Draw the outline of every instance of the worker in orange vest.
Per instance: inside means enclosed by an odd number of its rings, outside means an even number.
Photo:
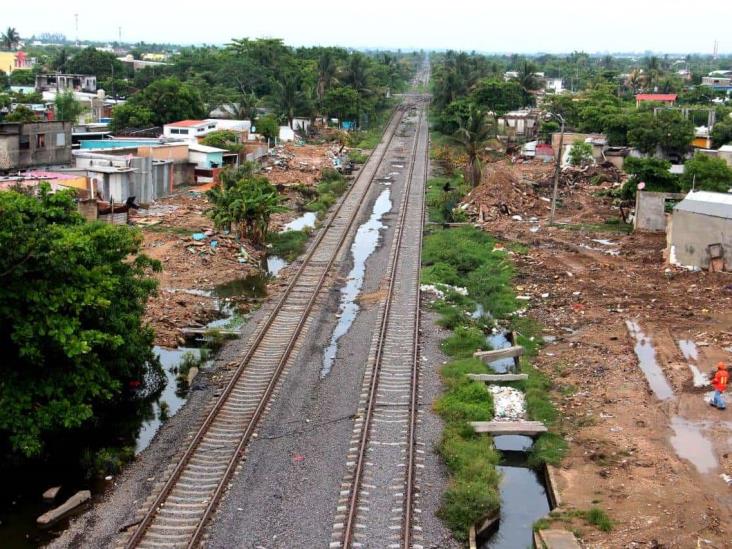
[[[726,390],[729,378],[726,364],[723,362],[719,362],[717,366],[717,370],[711,383],[714,389],[714,392],[710,404],[721,410],[725,410],[726,406],[724,397],[724,393]]]

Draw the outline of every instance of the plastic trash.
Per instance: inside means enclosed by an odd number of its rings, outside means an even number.
[[[203,233],[193,233],[192,236],[193,240],[200,241],[205,239],[206,237],[207,236]]]
[[[216,240],[211,240],[210,243],[210,247],[212,248],[216,248],[218,245],[218,241]]]

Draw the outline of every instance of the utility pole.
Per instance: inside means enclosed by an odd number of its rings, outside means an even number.
[[[560,138],[555,169],[551,207],[549,224],[553,225],[554,223],[559,180],[561,168],[561,163],[565,125],[565,121],[563,116],[556,114],[550,115],[557,118],[561,121]]]

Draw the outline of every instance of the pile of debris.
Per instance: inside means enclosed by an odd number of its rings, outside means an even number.
[[[346,163],[347,156],[338,144],[324,145],[297,145],[288,143],[273,148],[268,159],[264,161],[263,166],[268,179],[274,184],[287,186],[296,184],[309,185],[315,185],[320,181],[323,168],[334,168]]]
[[[604,162],[600,164],[580,167],[572,166],[566,166],[561,170],[559,184],[562,187],[595,186],[605,183],[617,184],[623,182],[626,175],[613,164],[609,162]],[[545,177],[537,181],[536,184],[541,187],[553,187],[554,177],[552,172]]]

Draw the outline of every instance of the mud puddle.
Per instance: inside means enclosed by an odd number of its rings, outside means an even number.
[[[497,530],[478,546],[482,549],[513,549],[533,546],[533,525],[535,521],[547,515],[551,509],[544,481],[540,474],[527,466],[527,453],[533,443],[531,437],[519,436],[499,436],[494,438],[495,448],[501,452],[503,458],[497,468],[502,476],[500,487],[501,503],[500,518]]]
[[[317,216],[315,212],[305,212],[304,214],[297,218],[289,222],[283,226],[280,232],[297,231],[303,230],[309,228],[314,228],[317,220]]]
[[[694,341],[690,340],[679,340],[678,344],[683,356],[686,360],[688,366],[692,373],[693,379],[693,385],[697,387],[709,386],[710,382],[707,375],[701,372],[696,364],[698,360],[698,350]]]
[[[639,324],[635,321],[627,320],[626,323],[630,336],[635,340],[634,350],[639,361],[639,365],[651,388],[656,397],[660,400],[668,400],[674,398],[673,390],[658,363],[656,359],[656,351],[653,345],[650,337],[643,333]]]
[[[709,473],[718,468],[719,464],[712,443],[703,433],[704,423],[691,421],[679,416],[674,416],[671,420],[671,424],[674,434],[670,439],[672,445],[678,456],[691,462],[695,467],[699,473],[704,474]]]
[[[347,277],[347,281],[341,290],[339,310],[337,315],[338,321],[331,337],[330,342],[324,351],[321,372],[321,376],[326,376],[332,368],[338,349],[338,340],[347,333],[360,309],[357,299],[362,287],[364,279],[366,262],[376,249],[379,243],[381,232],[387,226],[381,221],[383,216],[390,211],[393,205],[390,196],[390,190],[386,189],[380,194],[374,204],[370,218],[358,228],[351,250],[353,261],[353,266]]]

